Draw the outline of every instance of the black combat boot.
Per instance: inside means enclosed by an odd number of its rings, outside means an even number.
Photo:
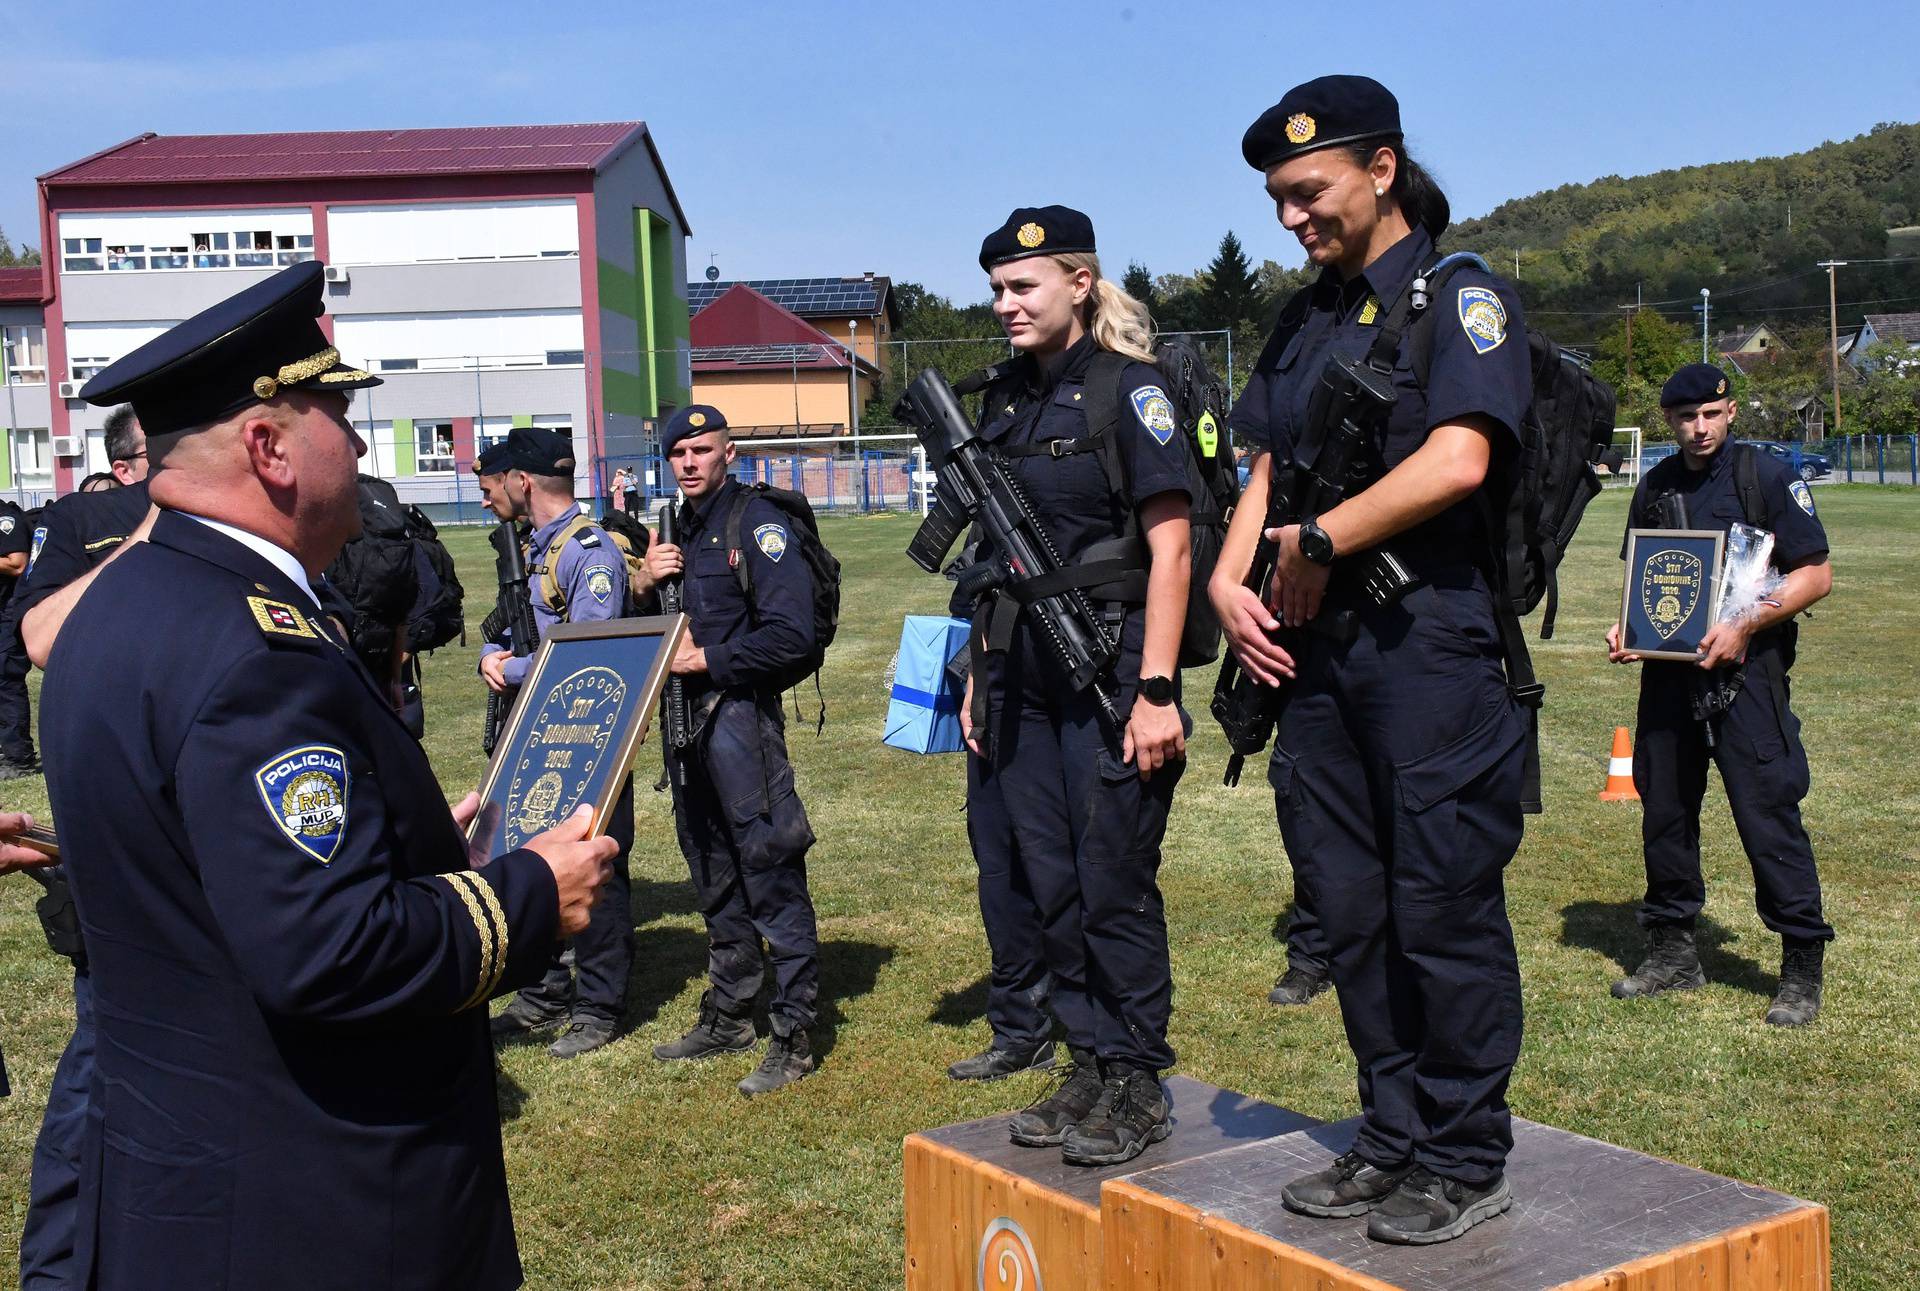
[[[722,1054],[744,1052],[752,1048],[756,1038],[750,1017],[728,1015],[721,1010],[709,991],[702,995],[698,1020],[695,1026],[677,1040],[653,1047],[654,1058],[664,1061],[704,1059]]]
[[[37,776],[42,773],[39,761],[36,754],[29,752],[19,759],[0,754],[0,781]]]
[[[806,1030],[782,1019],[775,1019],[764,1057],[755,1071],[738,1083],[737,1087],[743,1095],[750,1098],[768,1093],[804,1078],[814,1070],[815,1062]]]
[[[1060,1144],[1072,1128],[1089,1115],[1105,1091],[1093,1052],[1069,1047],[1070,1063],[1040,1097],[1012,1118],[1009,1127],[1011,1141],[1022,1146],[1037,1147]]]
[[[1824,942],[1786,940],[1783,944],[1783,961],[1777,990],[1764,1020],[1773,1026],[1794,1027],[1809,1025],[1816,1017],[1822,1004],[1824,972],[1823,968]]]
[[[548,1055],[558,1059],[572,1059],[610,1044],[614,1037],[614,1026],[610,1023],[591,1017],[576,1015],[564,1033],[548,1049]]]
[[[1282,1006],[1295,1006],[1304,1005],[1330,988],[1333,982],[1325,969],[1299,967],[1289,962],[1286,971],[1277,981],[1268,998],[1269,1003]]]
[[[1330,1218],[1352,1217],[1368,1212],[1385,1199],[1412,1170],[1410,1163],[1382,1169],[1350,1150],[1339,1156],[1326,1168],[1295,1179],[1282,1187],[1281,1200],[1288,1209],[1315,1217]]]
[[[1050,1041],[1032,1049],[1014,1050],[992,1047],[982,1053],[957,1061],[949,1066],[947,1074],[951,1080],[988,1082],[1000,1080],[1021,1072],[1051,1070],[1055,1066],[1056,1050],[1054,1043]]]
[[[1654,925],[1648,929],[1649,948],[1647,956],[1631,975],[1614,983],[1610,992],[1617,999],[1645,998],[1671,990],[1689,990],[1704,986],[1706,978],[1698,957],[1692,929],[1675,925]]]
[[[551,1006],[531,1000],[524,992],[517,995],[500,1014],[490,1020],[490,1034],[497,1042],[558,1027],[568,1020],[569,1010],[564,1004]]]
[[[1165,1139],[1170,1131],[1170,1108],[1156,1072],[1117,1062],[1106,1065],[1103,1094],[1090,1114],[1067,1132],[1062,1144],[1062,1158],[1067,1164],[1088,1166],[1117,1164],[1136,1158],[1148,1145]]]
[[[1506,1212],[1512,1205],[1512,1191],[1504,1175],[1478,1188],[1437,1174],[1417,1165],[1390,1195],[1375,1207],[1368,1223],[1368,1236],[1378,1241],[1411,1245],[1431,1244],[1455,1239],[1480,1223]]]

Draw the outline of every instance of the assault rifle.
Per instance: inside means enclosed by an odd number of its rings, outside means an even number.
[[[938,574],[955,542],[970,523],[978,523],[986,540],[984,555],[958,577],[962,590],[973,598],[992,591],[1023,606],[1075,691],[1090,690],[1098,705],[1101,723],[1116,752],[1121,746],[1121,726],[1114,687],[1104,677],[1116,660],[1120,647],[1067,567],[1020,485],[967,418],[952,388],[938,372],[928,368],[908,386],[894,412],[914,428],[938,477],[935,503],[906,552],[921,569]]]
[[[1370,482],[1366,446],[1390,414],[1397,399],[1389,373],[1373,368],[1365,359],[1329,358],[1314,403],[1317,427],[1323,428],[1320,448],[1310,464],[1272,462],[1268,508],[1245,584],[1265,601],[1277,561],[1277,546],[1265,532],[1315,518]],[[1270,743],[1277,715],[1279,691],[1249,676],[1229,650],[1223,660],[1210,708],[1233,750],[1222,783],[1236,785],[1246,756],[1260,752]],[[1341,578],[1358,578],[1364,595],[1377,606],[1390,607],[1420,583],[1389,550],[1378,547],[1340,562]],[[1323,610],[1307,623],[1306,629],[1341,641],[1351,641],[1359,628],[1353,609]],[[1282,643],[1297,634],[1283,630]]]
[[[528,585],[528,574],[517,524],[509,520],[498,524],[488,539],[495,549],[499,596],[496,606],[482,626],[486,639],[496,644],[505,644],[515,657],[527,657],[533,652],[537,635]],[[482,744],[485,754],[492,755],[511,711],[513,700],[508,693],[489,690]]]
[[[670,674],[665,684],[663,702],[663,725],[666,748],[669,754],[685,749],[693,737],[684,677]],[[684,573],[661,581],[657,589],[662,613],[668,615],[680,614],[684,607]],[[679,546],[677,506],[670,500],[658,516],[657,539],[663,545]],[[685,763],[668,756],[666,760],[669,773],[684,788],[686,774]]]

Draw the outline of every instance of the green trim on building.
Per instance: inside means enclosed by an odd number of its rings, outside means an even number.
[[[634,319],[640,292],[634,274],[602,258],[597,263],[600,306],[629,319]]]
[[[531,428],[533,424],[533,418],[531,414],[514,414],[511,419],[511,426],[517,428]]]
[[[657,405],[653,404],[644,378],[638,374],[610,367],[604,367],[602,373],[602,400],[605,413],[645,418],[657,416]]]
[[[680,386],[678,352],[680,345],[690,338],[690,315],[681,284],[683,274],[675,272],[674,227],[665,219],[650,214],[650,264],[660,267],[650,290],[652,350],[658,401],[684,406],[690,393]]]
[[[410,477],[416,475],[416,446],[414,438],[414,418],[397,418],[392,420],[396,477]]]

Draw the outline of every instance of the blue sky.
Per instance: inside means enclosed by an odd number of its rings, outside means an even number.
[[[1006,3],[505,4],[492,0],[309,6],[0,1],[0,224],[15,241],[38,242],[33,176],[136,134],[646,119],[692,224],[690,273],[715,260],[726,278],[880,272],[968,300],[985,296],[975,260],[979,239],[1014,206],[1060,201],[1089,211],[1114,274],[1135,258],[1160,274],[1204,265],[1225,229],[1237,230],[1255,259],[1300,260],[1237,150],[1243,128],[1293,83],[1327,72],[1368,72],[1399,95],[1411,149],[1442,179],[1458,216],[1480,215],[1504,199],[1602,175],[1791,152],[1920,114],[1920,6],[1871,0],[1826,9],[1799,4],[1355,4],[1347,31],[1326,29],[1338,6],[1273,3]]]

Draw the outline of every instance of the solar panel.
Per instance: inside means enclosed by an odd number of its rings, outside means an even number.
[[[785,278],[766,280],[747,280],[745,285],[791,312],[802,315],[871,314],[878,310],[878,286],[863,279],[851,280],[836,278]],[[735,282],[688,283],[688,305],[696,311],[715,300]]]

